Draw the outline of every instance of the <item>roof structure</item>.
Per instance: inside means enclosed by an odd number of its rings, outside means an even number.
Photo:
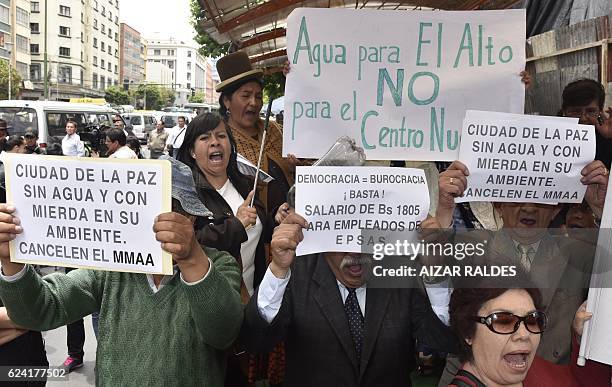
[[[232,42],[235,48],[247,52],[253,63],[270,71],[277,71],[281,67],[286,55],[286,20],[288,16],[297,7],[368,9],[407,11],[408,10],[465,10],[488,9],[504,9],[516,4],[518,0],[433,0],[413,1],[357,0],[353,1],[341,0],[198,0],[204,14],[202,26],[211,37],[219,43]]]

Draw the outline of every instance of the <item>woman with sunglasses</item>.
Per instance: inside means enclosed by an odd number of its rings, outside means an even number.
[[[456,387],[530,386],[551,387],[597,386],[595,380],[605,380],[606,374],[609,379],[609,370],[593,362],[587,362],[587,366],[579,370],[576,364],[578,345],[577,337],[581,335],[584,322],[591,317],[584,310],[584,304],[577,313],[573,324],[575,337],[571,365],[555,365],[535,355],[542,333],[546,332],[547,318],[541,307],[541,294],[537,288],[490,288],[484,282],[477,288],[457,288],[453,292],[449,306],[450,321],[451,327],[461,339],[461,345],[459,357],[463,365],[449,386]]]

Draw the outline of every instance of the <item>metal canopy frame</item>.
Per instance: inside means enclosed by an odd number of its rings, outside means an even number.
[[[286,20],[288,16],[294,9],[299,7],[395,10],[399,11],[420,9],[429,10],[465,10],[488,9],[504,9],[516,4],[519,0],[425,0],[421,1],[351,0],[197,0],[206,14],[200,26],[218,43],[232,42],[234,49],[246,51],[253,63],[272,72],[278,71],[285,59],[286,53]]]

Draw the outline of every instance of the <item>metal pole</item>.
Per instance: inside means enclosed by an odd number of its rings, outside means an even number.
[[[146,85],[145,83],[144,92],[144,110],[147,110],[146,92]]]
[[[48,71],[47,64],[48,60],[47,53],[47,34],[48,28],[47,30],[48,12],[48,0],[44,0],[44,57],[44,100],[48,100],[49,95],[48,84]]]
[[[8,100],[11,100],[12,98],[12,74],[12,65],[10,57],[11,56],[11,52],[9,50],[9,63],[8,82]]]

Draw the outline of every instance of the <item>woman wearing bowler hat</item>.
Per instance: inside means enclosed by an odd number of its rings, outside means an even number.
[[[225,118],[226,122],[231,129],[236,140],[238,152],[254,164],[257,165],[263,132],[264,123],[259,115],[263,105],[263,86],[261,78],[264,70],[253,68],[247,54],[239,51],[218,59],[217,68],[221,81],[216,87],[217,91],[221,93],[219,100],[220,112]],[[290,166],[282,156],[282,127],[270,121],[266,136],[261,168],[274,178],[258,195],[260,200],[265,204],[268,212],[273,211],[286,201],[286,196],[289,188],[293,183],[293,174]]]

